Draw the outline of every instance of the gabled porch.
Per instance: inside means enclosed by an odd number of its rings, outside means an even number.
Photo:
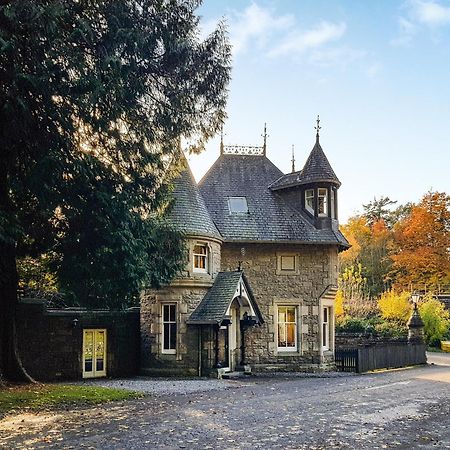
[[[264,321],[245,275],[240,271],[220,272],[217,276],[212,287],[188,319],[187,324],[197,328],[198,338],[198,360],[199,364],[198,371],[200,375],[220,374],[237,370],[246,364],[246,333],[250,333],[253,326],[261,325]]]

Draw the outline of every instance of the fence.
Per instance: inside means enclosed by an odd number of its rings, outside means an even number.
[[[426,344],[413,344],[405,342],[394,342],[373,345],[355,348],[337,348],[335,354],[335,361],[337,370],[347,372],[354,372],[361,373],[378,369],[398,368],[426,363]]]

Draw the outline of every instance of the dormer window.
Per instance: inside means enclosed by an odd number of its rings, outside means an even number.
[[[246,197],[229,197],[228,200],[229,209],[230,213],[248,213],[248,208],[247,201]]]
[[[328,214],[328,190],[325,188],[319,188],[318,191],[318,215],[321,216],[327,216]]]
[[[207,273],[208,271],[208,248],[206,244],[195,244],[193,250],[193,268],[194,272]]]
[[[312,189],[307,189],[305,192],[305,206],[306,210],[312,214],[314,214],[314,190]]]
[[[334,188],[332,188],[331,191],[331,217],[332,219],[336,219],[336,210],[335,212],[336,205],[336,193]]]

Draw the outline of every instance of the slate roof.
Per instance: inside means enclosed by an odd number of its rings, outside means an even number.
[[[199,183],[200,190],[213,221],[226,241],[246,242],[251,241],[269,242],[338,244],[347,247],[348,243],[338,230],[337,224],[331,229],[318,230],[297,210],[288,205],[284,199],[268,187],[284,174],[265,156],[235,155],[221,155]],[[245,196],[248,204],[249,213],[230,213],[228,205],[228,197]]]
[[[318,137],[314,146],[302,170],[282,176],[271,185],[272,190],[282,189],[293,186],[321,182],[332,183],[340,187],[341,184],[330,164],[321,146]]]
[[[170,223],[181,231],[188,235],[211,237],[222,240],[221,236],[217,228],[211,218],[204,201],[200,193],[196,182],[186,160],[184,158],[185,167],[177,178],[173,181],[174,187],[173,196],[174,200],[171,205],[167,218]]]
[[[258,307],[255,301],[251,290],[245,277],[241,271],[234,271],[232,272],[219,272],[216,277],[213,285],[208,291],[205,296],[189,318],[187,323],[194,324],[210,324],[215,323],[220,324],[225,317],[225,314],[233,298],[240,281],[242,279],[248,292],[252,306],[258,316],[257,319],[259,323],[264,323]]]

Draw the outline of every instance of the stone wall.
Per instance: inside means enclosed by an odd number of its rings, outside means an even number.
[[[196,327],[187,325],[186,321],[207,292],[209,286],[183,285],[163,288],[159,290],[146,290],[141,297],[141,354],[142,366],[145,373],[155,375],[159,374],[163,375],[180,374],[196,374],[198,365],[198,339]],[[177,303],[177,333],[176,354],[163,354],[162,349],[162,307],[163,303]]]
[[[221,249],[218,241],[206,238],[191,237],[188,241],[189,259],[182,276],[172,282],[170,286],[166,286],[159,289],[147,289],[142,293],[140,302],[141,310],[141,357],[143,372],[152,375],[177,375],[181,374],[190,375],[198,374],[198,327],[186,324],[186,321],[201,301],[212,284],[220,268]],[[177,303],[177,333],[176,354],[163,354],[162,349],[162,307],[163,303]],[[209,247],[209,273],[197,273],[193,271],[192,250],[196,242],[207,243]]]
[[[107,356],[106,365],[108,377],[132,376],[138,372],[140,363],[139,358],[139,309],[135,308],[125,311],[116,312],[106,311],[92,311],[68,309],[58,310],[47,310],[42,300],[23,299],[19,306],[18,324],[19,352],[24,366],[30,375],[37,380],[41,381],[78,379],[82,377],[82,359],[83,329],[100,328],[107,330]]]
[[[336,332],[335,337],[335,342],[336,348],[352,348],[369,346],[378,345],[382,345],[392,343],[407,343],[408,341],[407,336],[397,338],[380,336],[375,334],[365,333],[356,333],[340,332]]]
[[[261,327],[254,327],[245,334],[245,341],[247,361],[256,370],[301,370],[314,369],[321,365],[333,363],[333,350],[324,353],[321,348],[320,309],[320,297],[328,286],[337,284],[338,268],[338,252],[336,246],[329,246],[281,244],[231,244],[227,243],[222,246],[222,270],[235,270],[238,261],[243,261],[242,265],[265,321]],[[276,315],[277,305],[296,305],[300,318],[298,329],[299,348],[295,353],[278,352],[276,338]],[[282,273],[279,269],[279,257],[283,254],[295,254],[297,259],[298,269],[295,273]]]

